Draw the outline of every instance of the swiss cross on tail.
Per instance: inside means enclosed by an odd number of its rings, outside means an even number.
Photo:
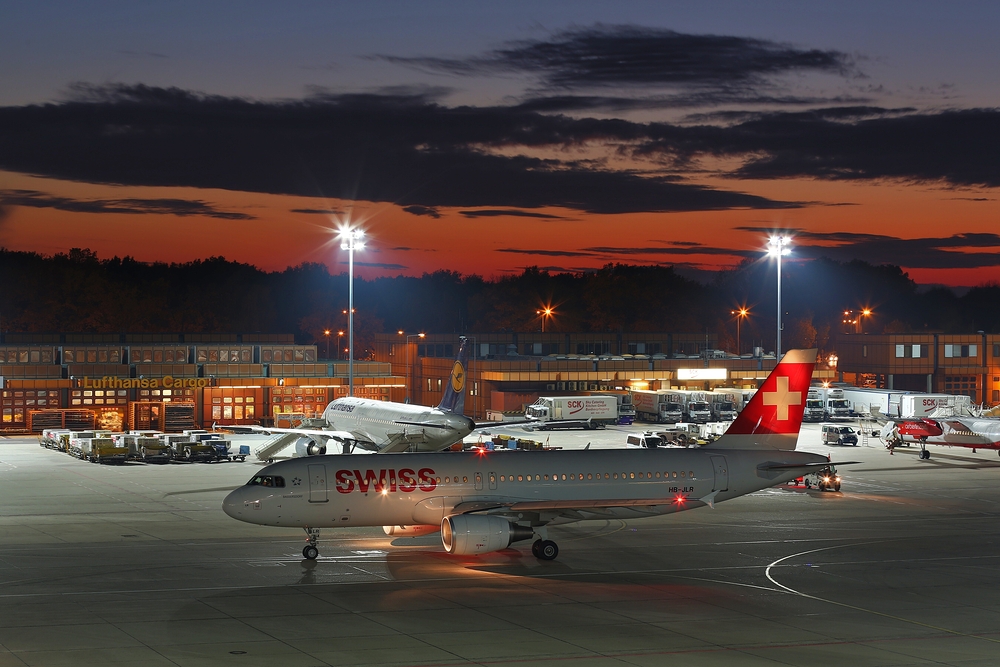
[[[800,429],[803,412],[816,358],[816,349],[808,350],[791,350],[780,361],[748,404],[727,431],[725,435],[797,435]]]

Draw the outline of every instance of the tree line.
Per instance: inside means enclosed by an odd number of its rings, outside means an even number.
[[[774,265],[766,261],[749,259],[704,284],[681,276],[672,267],[611,264],[589,273],[555,273],[528,267],[521,274],[490,279],[443,270],[416,277],[402,276],[355,280],[355,335],[360,357],[372,348],[375,333],[383,332],[535,332],[542,326],[538,311],[549,306],[553,312],[545,321],[546,331],[716,333],[721,348],[736,351],[737,319],[733,312],[744,306],[750,314],[740,321],[739,339],[745,353],[755,344],[773,350],[776,324],[776,279]],[[274,273],[218,257],[184,263],[144,263],[129,257],[102,259],[86,248],[53,255],[0,249],[0,329],[4,332],[293,332],[300,343],[317,343],[325,353],[325,330],[345,330],[349,283],[346,273],[331,275],[325,265],[309,262]],[[1000,285],[988,282],[959,295],[945,286],[922,289],[898,266],[819,259],[783,263],[782,293],[784,317],[783,348],[814,345],[829,350],[837,332],[889,333],[894,332],[995,333],[1000,331]],[[844,324],[844,312],[867,309],[872,313],[857,324]]]

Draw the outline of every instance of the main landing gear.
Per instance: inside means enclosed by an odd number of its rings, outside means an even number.
[[[554,541],[538,539],[532,545],[531,549],[533,555],[541,560],[553,560],[558,556],[559,550],[557,545]]]
[[[921,450],[919,454],[919,458],[923,460],[928,460],[931,458],[930,453],[926,448],[926,442],[923,438],[920,441]]]
[[[302,553],[303,557],[308,560],[315,560],[318,556],[318,550],[317,545],[319,537],[320,531],[318,528],[303,528],[307,535],[308,544],[303,548]]]

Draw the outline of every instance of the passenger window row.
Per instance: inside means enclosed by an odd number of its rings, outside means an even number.
[[[562,481],[579,481],[599,479],[609,480],[656,479],[675,479],[679,478],[695,480],[694,471],[670,471],[658,472],[587,473],[518,475],[499,475],[499,482]],[[442,483],[441,477],[437,479],[437,484],[468,483],[468,476],[458,477],[445,476]]]

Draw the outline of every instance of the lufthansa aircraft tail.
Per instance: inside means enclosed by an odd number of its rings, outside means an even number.
[[[817,353],[816,349],[788,351],[723,436],[705,447],[723,449],[756,449],[795,450]]]
[[[452,369],[448,383],[441,401],[437,408],[442,411],[462,415],[464,411],[465,393],[468,346],[468,339],[462,336],[457,357]]]

